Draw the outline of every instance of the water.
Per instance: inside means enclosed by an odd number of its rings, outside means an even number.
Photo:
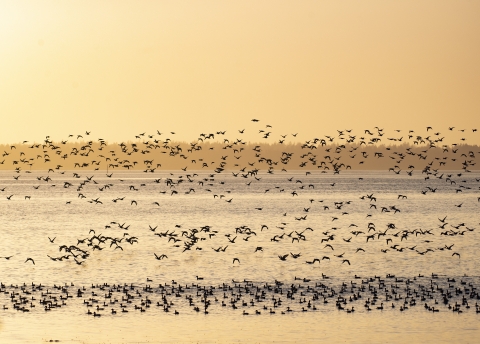
[[[139,289],[160,284],[192,286],[208,286],[235,285],[234,281],[250,281],[257,287],[280,282],[315,286],[315,283],[327,283],[339,294],[342,284],[378,276],[385,279],[388,274],[401,279],[411,279],[417,288],[430,285],[432,273],[438,274],[437,285],[448,289],[447,278],[454,278],[456,289],[468,286],[479,287],[478,227],[480,221],[478,196],[480,173],[474,172],[460,176],[448,171],[426,179],[419,171],[410,176],[378,171],[344,172],[338,175],[300,172],[259,173],[248,178],[236,177],[229,173],[187,172],[115,172],[112,177],[97,171],[60,173],[37,172],[16,174],[4,171],[0,173],[2,238],[0,245],[0,258],[1,280],[11,294],[13,285],[42,284],[52,292],[54,285],[68,285],[71,295],[82,285],[91,293],[91,284],[133,284]],[[473,304],[460,315],[447,310],[438,293],[429,302],[430,307],[438,297],[440,313],[425,311],[422,303],[404,312],[394,309],[376,310],[380,300],[371,312],[365,310],[364,301],[355,303],[355,313],[336,310],[334,301],[316,311],[301,312],[301,305],[285,302],[274,315],[258,307],[247,307],[250,313],[261,310],[261,316],[242,316],[242,307],[236,310],[215,305],[214,296],[221,302],[222,292],[217,289],[210,299],[213,303],[208,315],[192,311],[182,294],[168,314],[153,306],[145,312],[108,314],[112,307],[107,307],[100,318],[89,317],[82,298],[67,300],[68,306],[45,312],[39,304],[28,313],[13,310],[6,293],[4,303],[9,309],[3,311],[0,326],[0,342],[41,342],[58,339],[62,342],[208,342],[241,341],[250,342],[287,341],[316,342],[320,341],[401,342],[407,340],[445,342],[457,341],[474,342],[478,335],[478,315]],[[154,305],[162,298],[158,289],[150,293]],[[295,308],[295,312],[280,314],[287,304]],[[455,181],[454,185],[444,180],[449,173]],[[451,301],[462,303],[462,295],[456,295]],[[102,240],[93,239],[92,246],[86,245],[94,235]],[[177,316],[172,313],[175,307],[181,312]],[[395,284],[395,279],[386,279],[387,283]],[[316,257],[321,261],[309,265]],[[195,302],[201,305],[201,294]],[[27,322],[30,330],[22,330]]]

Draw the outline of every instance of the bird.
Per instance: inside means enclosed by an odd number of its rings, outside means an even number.
[[[31,258],[27,258],[25,262],[25,263],[29,261],[31,261],[35,266],[35,263],[33,259]]]
[[[169,257],[164,254],[161,254],[159,257],[155,252],[154,254],[155,258],[158,260],[165,259],[163,258],[167,258]]]

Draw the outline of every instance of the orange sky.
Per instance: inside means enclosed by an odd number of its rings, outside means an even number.
[[[227,135],[235,136],[237,129],[247,128],[244,139],[258,139],[258,126],[253,126],[249,119],[259,118],[263,124],[272,124],[275,135],[299,132],[299,140],[335,133],[336,129],[353,129],[358,131],[378,125],[386,130],[425,128],[428,124],[445,133],[448,126],[470,129],[480,125],[480,1],[123,1],[83,1],[1,1],[0,9],[0,143],[10,143],[26,140],[39,141],[47,135],[56,140],[91,129],[93,137],[114,141],[127,140],[142,132],[175,131],[178,139],[192,140],[200,133],[227,129]]]

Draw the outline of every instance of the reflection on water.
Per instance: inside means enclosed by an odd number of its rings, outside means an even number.
[[[40,314],[18,314],[1,318],[4,325],[0,337],[2,343],[42,343],[57,339],[62,343],[172,343],[195,342],[211,343],[226,342],[304,342],[308,343],[329,342],[382,343],[403,343],[407,341],[415,343],[451,343],[455,342],[470,343],[478,342],[479,323],[477,314],[454,314],[450,312],[436,313],[407,314],[394,311],[384,311],[365,314],[347,314],[343,312],[313,313],[297,313],[283,316],[278,314],[260,317],[231,317],[223,315],[190,314],[179,318],[172,315],[127,314],[116,317],[106,317],[96,318],[72,315],[67,317],[60,313],[52,313],[47,316]],[[28,332],[24,329],[28,322]]]

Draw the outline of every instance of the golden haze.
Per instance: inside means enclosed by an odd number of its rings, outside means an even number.
[[[479,64],[480,3],[476,1],[410,1],[394,2],[372,1],[353,2],[285,1],[198,2],[124,1],[5,1],[0,4],[0,143],[14,143],[26,140],[41,142],[47,134],[59,138],[89,130],[106,140],[120,142],[151,128],[177,132],[179,140],[187,141],[204,131],[228,130],[231,134],[252,118],[259,118],[282,133],[300,132],[298,141],[344,129],[360,130],[375,126],[406,130],[429,125],[442,130],[452,125],[465,130],[476,126],[480,107]],[[253,140],[246,131],[246,140]]]

